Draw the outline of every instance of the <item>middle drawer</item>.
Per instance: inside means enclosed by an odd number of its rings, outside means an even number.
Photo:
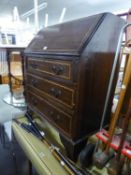
[[[74,90],[64,86],[48,80],[46,79],[41,78],[33,75],[33,76],[29,74],[27,76],[27,84],[42,91],[42,93],[45,93],[56,100],[57,100],[62,103],[66,104],[68,107],[72,108],[74,105]]]

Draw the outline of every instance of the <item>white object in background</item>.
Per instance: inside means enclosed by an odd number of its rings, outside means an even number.
[[[16,118],[24,115],[26,111],[26,109],[22,110],[24,109],[17,108],[10,105],[4,102],[3,99],[4,95],[9,93],[9,86],[7,85],[2,85],[4,84],[0,85],[0,105],[1,109],[0,110],[0,124],[4,125],[5,130],[10,140],[11,138],[11,122],[13,118]]]
[[[123,76],[123,72],[119,72],[117,83],[116,87],[121,87],[122,86]]]
[[[62,10],[61,17],[60,15],[59,23],[63,22],[64,17],[66,12],[66,8],[64,7]]]
[[[113,100],[112,113],[115,113],[117,107],[118,101],[118,99],[114,98]]]
[[[30,18],[28,17],[27,16],[26,21],[27,27],[29,27],[30,23]]]
[[[9,139],[10,142],[12,138],[11,125],[12,122],[10,121],[4,123],[4,128],[5,132],[7,135]]]
[[[17,6],[14,6],[13,13],[13,19],[15,22],[19,22],[20,20],[19,16],[19,12]]]
[[[48,25],[48,14],[46,12],[45,17],[45,29]]]
[[[4,125],[3,123],[5,131],[10,141],[12,140],[12,119],[17,118],[19,118],[24,115],[26,111],[20,111],[18,112],[17,110],[17,113],[14,109],[14,111],[10,113],[11,119],[8,121],[4,122]]]
[[[15,107],[4,102],[3,99],[5,95],[9,93],[9,86],[7,85],[0,85],[0,108],[1,106],[0,113],[0,123],[4,123],[5,122],[13,120],[11,119],[17,116],[18,114],[19,116],[25,113],[25,111],[23,109]]]
[[[34,8],[26,12],[19,16],[23,19],[24,19],[34,14]],[[47,2],[44,2],[38,5],[38,11],[40,11],[47,7]]]
[[[4,75],[8,74],[8,70],[7,59],[7,54],[6,49],[1,48],[0,51],[0,75]]]
[[[39,24],[38,15],[38,0],[34,0],[34,9],[35,13],[34,14],[35,28],[35,32],[37,33],[39,28]]]

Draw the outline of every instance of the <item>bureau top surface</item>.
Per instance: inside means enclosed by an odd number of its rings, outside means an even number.
[[[86,41],[87,44],[88,42],[91,38],[93,35],[93,34],[97,29],[99,25],[103,19],[105,15],[109,15],[110,14],[103,13],[101,14],[95,15],[87,17],[72,21],[56,25],[45,28],[39,31],[37,35],[35,37],[31,42],[25,51],[25,53],[37,52],[45,54],[56,54],[62,54],[79,55]]]

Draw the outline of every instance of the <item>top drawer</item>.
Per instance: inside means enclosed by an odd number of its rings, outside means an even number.
[[[72,78],[72,63],[69,61],[60,61],[43,59],[33,58],[28,58],[28,62],[27,67],[28,71],[32,73],[33,72],[37,73],[37,71],[49,75],[56,77],[62,78],[64,79],[71,80]]]

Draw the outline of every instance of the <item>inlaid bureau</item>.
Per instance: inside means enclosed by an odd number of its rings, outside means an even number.
[[[41,30],[38,33],[26,49],[24,54],[25,56],[25,91],[27,103],[29,109],[47,120],[58,130],[62,141],[65,146],[70,157],[74,158],[85,144],[88,136],[95,132],[99,129],[104,106],[106,96],[110,77],[115,53],[121,28],[124,24],[124,21],[118,17],[109,13],[104,13],[96,15],[48,27]],[[113,95],[116,82],[115,77],[112,88],[106,116],[103,127],[109,124],[110,113]]]

